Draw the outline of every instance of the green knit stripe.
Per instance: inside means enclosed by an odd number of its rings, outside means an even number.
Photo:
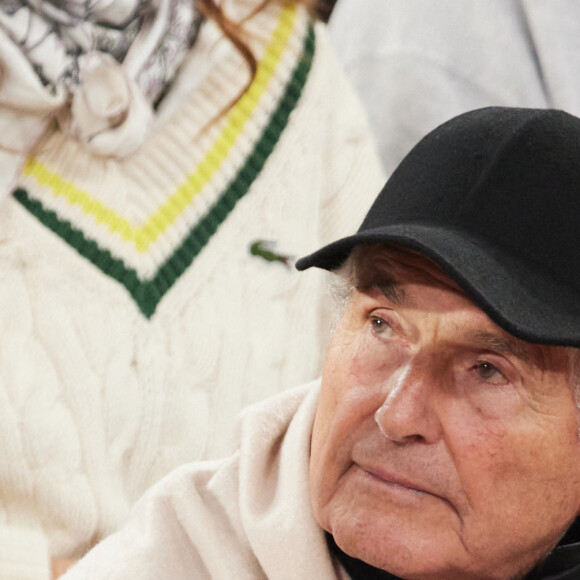
[[[314,26],[310,24],[304,43],[302,53],[287,85],[285,92],[272,116],[250,154],[234,179],[202,219],[196,223],[182,243],[159,268],[153,278],[147,281],[140,280],[135,270],[127,267],[123,261],[113,256],[110,251],[102,249],[94,240],[89,239],[69,222],[60,218],[54,211],[46,209],[40,201],[31,198],[25,189],[19,188],[13,192],[15,199],[41,222],[107,275],[124,285],[147,318],[151,318],[163,297],[194,260],[233,209],[238,201],[246,194],[260,173],[286,127],[290,115],[299,100],[310,70],[315,50]]]
[[[54,211],[45,209],[41,202],[30,197],[27,191],[22,188],[18,188],[12,193],[15,199],[42,223],[80,253],[84,257],[90,261],[106,274],[121,283],[131,292],[131,289],[142,283],[139,279],[135,270],[127,268],[122,260],[117,259],[107,250],[101,249],[95,241],[86,238],[82,232],[74,227],[70,222],[60,219]]]

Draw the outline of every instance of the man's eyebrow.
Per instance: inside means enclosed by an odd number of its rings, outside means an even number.
[[[393,278],[384,272],[380,272],[364,282],[363,284],[359,285],[358,290],[367,291],[373,288],[377,288],[389,300],[396,306],[400,306],[406,302],[407,297],[405,292],[401,285],[395,282]]]
[[[468,338],[477,346],[485,349],[494,350],[503,354],[511,354],[529,365],[533,364],[534,360],[530,351],[521,340],[514,337],[501,335],[482,330],[475,330],[468,333]]]

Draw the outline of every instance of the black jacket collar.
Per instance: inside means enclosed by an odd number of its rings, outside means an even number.
[[[580,580],[580,517],[574,522],[565,535],[543,563],[539,565],[526,575],[524,580]],[[329,549],[337,558],[352,580],[403,580],[384,571],[375,568],[361,561],[351,557],[340,550],[331,535],[327,533],[327,540]]]
[[[580,518],[577,518],[557,545],[544,562],[539,565],[526,576],[525,580],[580,580]]]

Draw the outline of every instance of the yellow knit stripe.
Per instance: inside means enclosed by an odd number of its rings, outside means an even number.
[[[55,197],[63,196],[70,204],[78,205],[86,214],[93,216],[97,223],[105,225],[112,232],[120,234],[123,239],[133,244],[138,252],[144,253],[148,248],[176,219],[217,172],[251,117],[267,87],[281,59],[294,25],[297,9],[296,3],[283,7],[275,29],[263,56],[258,63],[256,75],[250,87],[226,117],[225,125],[205,156],[196,168],[165,202],[141,227],[132,225],[129,221],[73,183],[64,179],[57,173],[50,171],[44,164],[34,157],[28,158],[22,171],[26,175],[33,176],[38,183],[49,188]]]
[[[105,224],[112,232],[119,233],[124,240],[134,242],[138,234],[139,228],[133,227],[129,221],[117,215],[115,211],[92,197],[89,193],[78,188],[73,182],[65,180],[57,173],[51,171],[42,163],[33,157],[29,157],[23,167],[23,173],[34,177],[39,185],[48,187],[55,197],[64,197],[72,204],[79,206],[86,214],[94,216],[97,223]]]

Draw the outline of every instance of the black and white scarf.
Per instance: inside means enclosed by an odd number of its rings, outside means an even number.
[[[194,42],[202,20],[194,0],[3,0],[0,9],[0,108],[16,111],[7,130],[18,137],[19,122],[26,143],[28,118],[19,120],[26,112],[44,120],[51,114],[57,118],[63,130],[99,154],[123,157],[134,152],[144,140],[150,126],[154,107],[164,95],[188,50]]]

